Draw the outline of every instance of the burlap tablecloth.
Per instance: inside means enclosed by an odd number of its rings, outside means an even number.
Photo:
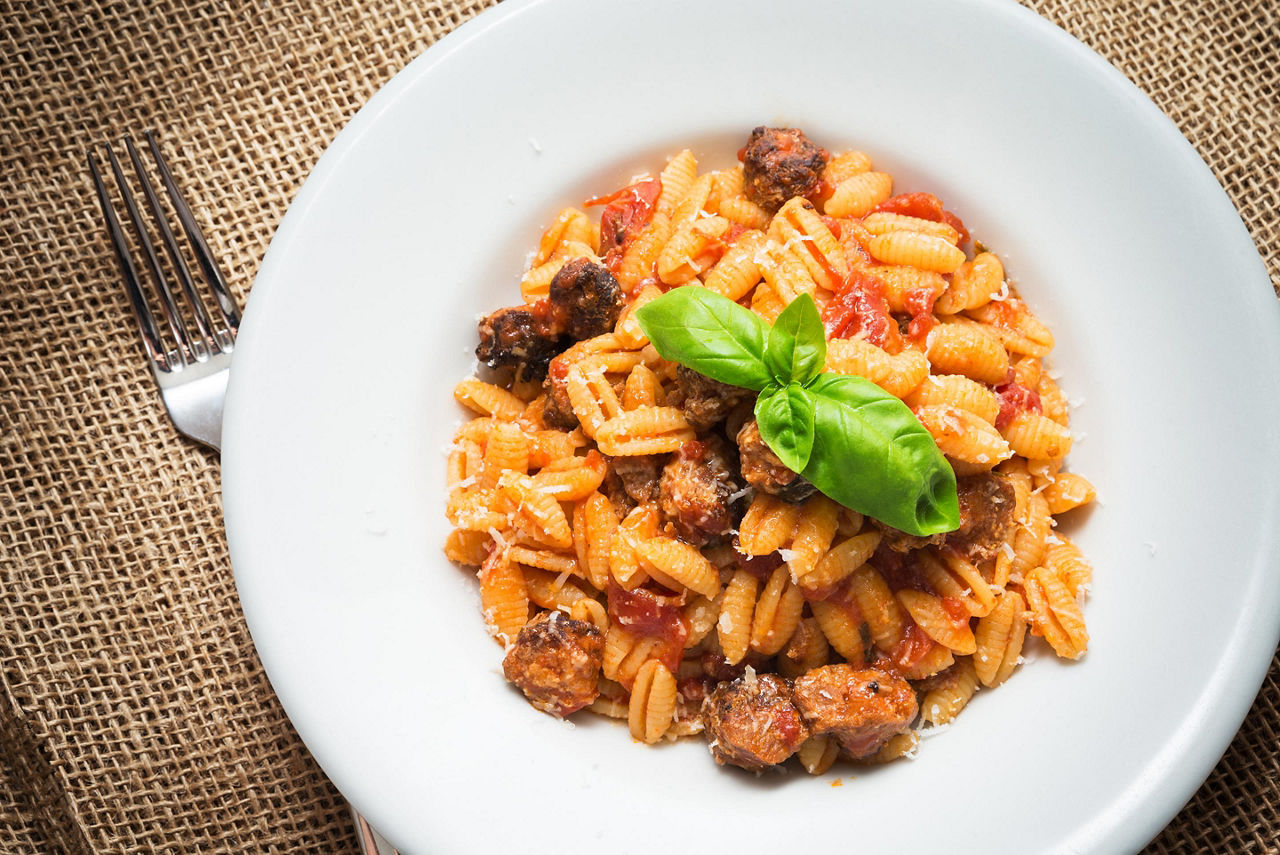
[[[180,156],[183,181],[242,302],[278,220],[322,151],[363,102],[404,65],[490,0],[232,2],[0,2],[0,583],[0,851],[29,853],[356,851],[345,804],[294,733],[263,674],[237,603],[220,515],[218,460],[177,436],[156,399],[86,176],[83,150],[92,142],[153,126]],[[1233,199],[1280,288],[1280,27],[1275,0],[1034,0],[1028,4],[1102,54],[1154,99],[1196,146]],[[1204,787],[1150,847],[1149,852],[1280,852],[1280,665],[1278,658],[1243,728]]]

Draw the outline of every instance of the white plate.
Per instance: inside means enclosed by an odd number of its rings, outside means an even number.
[[[252,291],[230,388],[225,428],[224,503],[237,585],[263,664],[299,732],[338,787],[406,852],[618,852],[768,851],[800,841],[817,851],[841,844],[863,851],[1123,852],[1135,850],[1167,822],[1209,771],[1245,715],[1280,635],[1277,541],[1280,410],[1273,371],[1280,362],[1280,309],[1244,227],[1206,167],[1166,118],[1119,74],[1072,39],[1012,3],[917,0],[889,3],[840,0],[605,3],[586,0],[508,1],[443,40],[389,83],[333,142],[282,222]],[[443,559],[443,448],[462,415],[450,398],[453,382],[472,371],[476,314],[515,302],[525,256],[558,207],[613,188],[690,143],[708,164],[727,164],[754,124],[795,124],[829,149],[859,146],[896,177],[899,190],[933,190],[1003,257],[1026,297],[1058,335],[1055,363],[1078,407],[1072,466],[1094,478],[1102,498],[1077,535],[1096,567],[1087,658],[1074,665],[1039,656],[998,691],[981,693],[949,733],[925,743],[917,760],[848,776],[841,787],[800,774],[757,778],[716,767],[699,741],[646,749],[609,721],[559,722],[533,711],[500,677],[500,650],[483,632],[473,580]]]

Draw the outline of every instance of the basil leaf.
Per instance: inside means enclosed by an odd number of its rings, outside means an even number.
[[[803,294],[794,300],[778,315],[768,336],[764,359],[778,385],[792,383],[807,385],[821,372],[825,364],[826,344],[824,329],[816,304],[810,295]]]
[[[768,326],[757,314],[702,286],[682,286],[672,290],[641,307],[635,315],[641,328],[664,359],[676,362],[721,382],[758,391],[773,383],[764,359]]]
[[[801,473],[826,495],[843,505],[873,517],[910,535],[925,536],[955,530],[960,523],[954,472],[929,434],[904,403],[862,377],[823,373],[807,390],[814,403],[814,453]]]
[[[815,440],[815,405],[813,397],[802,385],[792,383],[785,386],[767,388],[758,398],[754,410],[761,436],[767,445],[781,460],[784,465],[796,472],[802,472],[810,462]]]

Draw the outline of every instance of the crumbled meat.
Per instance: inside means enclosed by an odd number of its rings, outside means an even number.
[[[796,196],[807,197],[818,189],[829,153],[813,144],[799,129],[757,127],[752,132],[743,153],[744,189],[749,199],[773,214],[789,199]]]
[[[538,380],[544,377],[553,358],[574,343],[611,331],[614,327],[625,303],[621,288],[607,268],[586,259],[573,259],[564,265],[551,282],[549,296],[530,305],[504,308],[487,315],[479,323],[479,344],[476,349],[476,357],[491,368],[515,366],[520,379]]]
[[[812,664],[815,656],[821,656],[820,661],[825,661],[825,656],[829,648],[824,635],[814,619],[808,617],[798,624],[795,631],[777,658],[778,671],[785,676],[793,677],[805,672],[807,662]]]
[[[543,387],[546,394],[542,414],[544,426],[568,431],[578,427],[579,421],[573,410],[567,387],[567,371],[562,361],[552,358]]]
[[[684,415],[689,424],[696,429],[705,430],[724,420],[737,405],[752,395],[750,390],[719,382],[680,364],[676,369],[677,392]]]
[[[933,535],[926,538],[909,535],[877,521],[873,521],[884,533],[883,545],[898,552],[904,552],[930,545],[938,545],[953,549],[971,561],[979,562],[991,559],[1012,536],[1014,525],[1014,491],[1007,478],[1000,474],[988,472],[957,478],[957,490],[961,525],[954,531]]]
[[[626,491],[624,483],[612,466],[607,466],[605,477],[599,489],[601,493],[607,497],[616,511],[623,517],[637,506],[637,502]]]
[[[659,496],[660,473],[666,460],[666,455],[653,455],[622,456],[609,458],[609,463],[612,470],[621,480],[625,492],[634,502],[641,503],[656,501]]]
[[[859,669],[847,664],[836,664],[815,669],[794,680],[794,702],[814,735],[833,734],[845,752],[855,759],[871,756],[892,737],[908,728],[919,710],[914,691],[907,681],[887,671],[871,668]]]
[[[730,683],[722,683],[704,702],[702,712],[705,732],[713,758],[719,764],[729,764],[754,772],[781,763],[795,753],[809,736],[809,731],[793,701],[790,683],[775,675],[747,675]]]
[[[552,327],[576,341],[580,341],[610,332],[614,329],[625,302],[620,285],[607,268],[585,258],[577,258],[569,261],[559,270],[550,283],[548,319]]]
[[[736,664],[728,662],[723,653],[718,649],[705,651],[699,658],[703,672],[711,679],[717,683],[735,680],[741,677],[748,666],[758,670],[766,669],[769,658],[753,650],[748,650],[744,658]]]
[[[703,546],[732,530],[731,498],[739,489],[726,456],[725,444],[715,436],[707,440],[686,442],[663,469],[659,486],[659,501],[661,510],[681,539],[696,546]]]
[[[604,642],[602,633],[592,624],[567,618],[558,612],[549,612],[545,617],[525,625],[503,659],[503,670],[507,679],[521,689],[531,704],[542,711],[561,716],[567,715],[591,703],[597,697]]]
[[[946,544],[955,548],[971,560],[980,561],[993,557],[1003,544],[1012,539],[1014,526],[1015,496],[1013,488],[1006,477],[992,473],[959,478],[957,484],[961,524],[956,531],[948,534]]]
[[[780,459],[766,444],[760,434],[757,422],[753,419],[743,425],[736,437],[740,458],[741,474],[748,484],[756,490],[774,495],[789,502],[800,502],[812,495],[817,490],[811,483],[785,466]]]
[[[552,359],[565,345],[560,336],[551,333],[546,320],[547,304],[541,302],[535,305],[504,308],[491,313],[479,322],[479,343],[475,352],[478,359],[491,368],[514,366],[521,368],[523,378],[537,380],[544,376]]]

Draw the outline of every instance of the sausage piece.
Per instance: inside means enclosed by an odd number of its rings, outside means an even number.
[[[946,536],[946,544],[956,549],[972,561],[982,561],[995,556],[1005,542],[1011,541],[1015,524],[1015,495],[1011,483],[1003,476],[991,473],[958,478],[957,485],[961,522],[960,528]]]
[[[906,680],[889,672],[873,668],[858,669],[848,663],[819,667],[794,680],[793,700],[814,735],[833,734],[844,750],[854,759],[870,756],[892,737],[908,728],[919,710],[914,691]]]
[[[748,198],[771,213],[775,212],[789,199],[796,196],[807,197],[818,188],[827,160],[827,152],[814,144],[798,129],[757,127],[752,132],[743,153],[744,191]]]
[[[479,323],[479,343],[475,351],[477,358],[491,368],[518,367],[524,379],[538,380],[546,375],[549,363],[566,345],[558,334],[553,334],[546,320],[546,304],[502,308],[483,318]]]
[[[621,287],[608,268],[584,258],[576,258],[567,262],[554,276],[549,287],[549,304],[548,321],[553,329],[575,341],[580,341],[610,332],[614,329],[625,303]]]
[[[523,627],[504,658],[503,669],[506,678],[520,689],[535,708],[559,716],[568,715],[593,702],[597,696],[604,644],[602,633],[593,624],[570,619],[558,612],[551,612]]]
[[[942,546],[953,549],[971,561],[980,562],[992,558],[1012,537],[1014,526],[1015,497],[1012,485],[1005,476],[990,472],[957,478],[957,492],[960,515],[960,525],[955,531],[934,535],[926,538],[909,535],[873,520],[884,533],[883,544],[895,551],[904,552],[930,545]]]
[[[704,729],[712,756],[719,765],[729,764],[755,772],[783,762],[796,752],[809,736],[809,730],[792,700],[791,687],[786,680],[775,675],[759,675],[749,674],[730,683],[721,683],[704,702],[702,710]]]
[[[683,540],[696,546],[702,546],[732,530],[731,498],[739,489],[721,444],[713,438],[707,441],[687,441],[663,469],[659,487],[659,501],[661,510]]]
[[[650,455],[619,456],[609,458],[609,464],[612,470],[620,479],[624,490],[628,497],[638,504],[657,500],[659,496],[662,467],[666,460],[666,454]]]
[[[476,349],[476,357],[491,368],[515,366],[523,379],[538,380],[547,375],[549,365],[555,356],[574,343],[612,331],[625,304],[621,288],[608,269],[587,259],[579,258],[568,261],[552,280],[548,297],[530,305],[499,309],[480,320],[478,328],[480,342]]]
[[[740,471],[747,484],[759,491],[771,494],[790,502],[800,502],[812,495],[817,490],[807,479],[787,468],[761,437],[756,420],[752,419],[743,425],[736,437],[740,458]]]
[[[697,430],[705,430],[726,419],[733,409],[753,393],[749,390],[720,382],[682,365],[678,365],[676,372],[677,389],[681,399],[680,405],[688,423]]]

